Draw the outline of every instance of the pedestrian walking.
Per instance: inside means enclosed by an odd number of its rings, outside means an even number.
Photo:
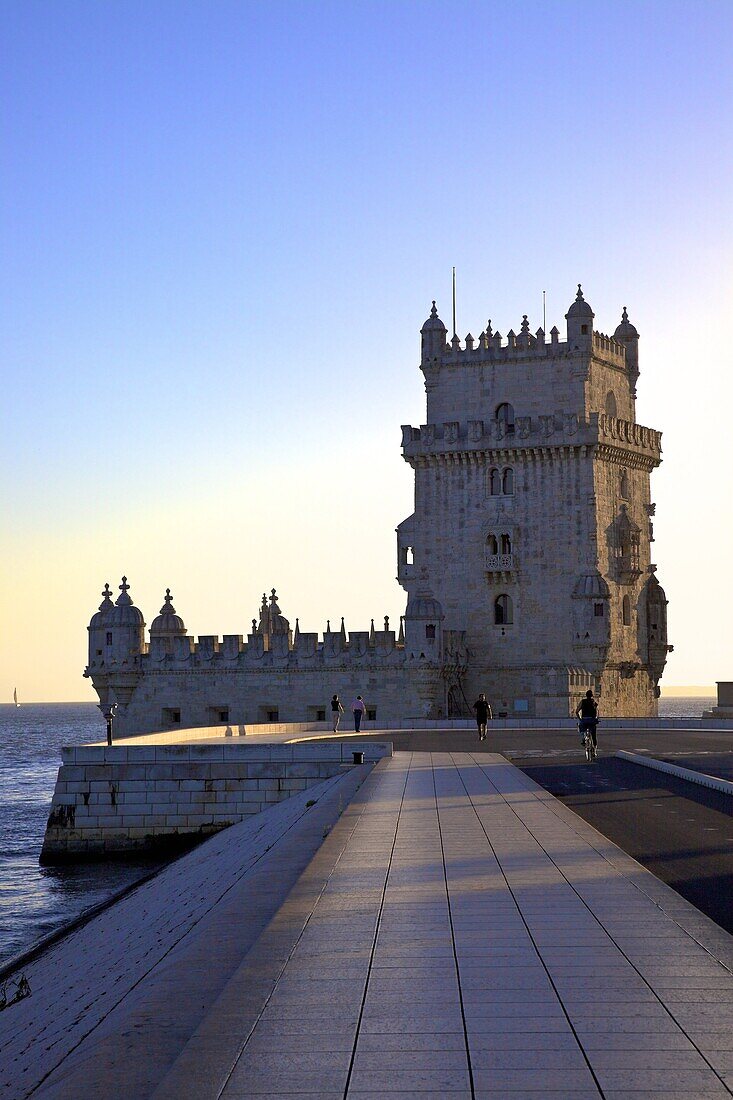
[[[337,694],[334,694],[331,700],[332,728],[334,733],[337,732],[341,715],[344,711],[344,709]]]
[[[492,717],[492,712],[491,707],[486,697],[485,693],[481,692],[473,707],[476,713],[476,719],[480,740],[486,739],[487,723]]]
[[[352,708],[354,717],[354,727],[356,733],[360,732],[361,722],[366,710],[365,704],[361,695],[357,695],[352,704]]]

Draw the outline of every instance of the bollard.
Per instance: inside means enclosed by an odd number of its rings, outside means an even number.
[[[353,761],[354,765],[360,765],[364,764],[364,751],[354,751],[352,755],[353,755]]]

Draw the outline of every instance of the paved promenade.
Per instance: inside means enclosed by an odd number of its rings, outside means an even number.
[[[190,1039],[153,1095],[158,1100],[315,1096],[321,1099],[519,1097],[727,1097],[733,1093],[733,939],[497,754],[406,752],[380,763],[348,807],[298,884]]]

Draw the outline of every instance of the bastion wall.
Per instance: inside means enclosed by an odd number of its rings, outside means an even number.
[[[392,744],[354,741],[343,743],[280,745],[208,744],[82,746],[64,748],[43,845],[40,862],[49,864],[182,848],[327,779],[353,764],[353,752],[362,751],[368,762],[392,754]]]

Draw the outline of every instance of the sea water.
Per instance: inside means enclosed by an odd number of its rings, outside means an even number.
[[[148,861],[93,863],[59,867],[40,867],[38,861],[56,777],[61,761],[60,747],[105,739],[106,727],[98,708],[93,703],[59,704],[0,705],[0,965],[35,942],[144,875],[159,864]]]
[[[93,906],[147,874],[155,865],[148,861],[93,863],[59,867],[40,867],[38,860],[63,745],[86,743],[105,739],[105,724],[97,707],[93,703],[59,704],[0,705],[0,964]],[[716,703],[714,698],[680,697],[660,700],[660,716],[698,717]]]

